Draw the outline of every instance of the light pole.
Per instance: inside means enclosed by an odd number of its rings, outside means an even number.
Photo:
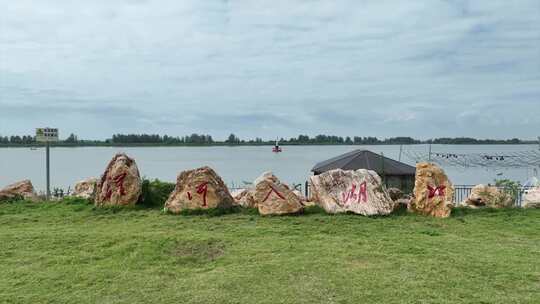
[[[50,198],[50,144],[48,140],[46,143],[46,197],[48,201]]]

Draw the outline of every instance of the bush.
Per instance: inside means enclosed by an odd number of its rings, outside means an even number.
[[[16,202],[23,201],[25,200],[23,196],[19,194],[15,194],[17,195],[9,196],[0,196],[0,202],[5,203],[12,203]]]
[[[142,193],[141,198],[139,202],[140,205],[148,207],[162,207],[175,187],[175,183],[164,182],[157,179],[151,180],[143,179],[142,188]]]
[[[515,202],[520,192],[521,187],[522,187],[520,183],[507,179],[502,179],[500,180],[495,180],[495,185],[500,188],[506,193],[510,195],[513,199]]]
[[[79,197],[67,196],[63,198],[62,197],[62,202],[70,204],[78,204],[89,205],[93,205],[93,201],[92,201],[88,199],[81,198]]]

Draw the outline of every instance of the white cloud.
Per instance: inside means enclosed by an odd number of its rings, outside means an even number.
[[[535,137],[540,110],[536,105],[540,98],[540,6],[536,0],[524,1],[256,1],[62,1],[0,0],[0,5],[6,9],[0,12],[0,133],[30,133],[33,127],[23,113],[46,104],[81,109],[77,115],[79,123],[63,123],[63,128],[72,130],[82,137],[106,137],[120,130],[177,134],[206,132],[222,138],[232,131],[245,136],[286,137],[302,133],[329,133],[355,135],[432,137],[436,136]],[[114,123],[117,114],[90,109],[122,109],[137,109],[132,126]],[[492,133],[494,122],[506,127],[499,133]]]

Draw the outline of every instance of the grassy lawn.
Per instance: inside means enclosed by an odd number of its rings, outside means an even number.
[[[82,202],[69,202],[40,204],[20,202],[0,204],[0,303],[328,303],[540,303],[540,210],[457,210],[450,219],[437,219],[411,215],[370,218],[352,215],[327,215],[314,208],[301,216],[261,217],[251,210],[218,216],[202,215],[167,215],[156,209],[96,209]]]

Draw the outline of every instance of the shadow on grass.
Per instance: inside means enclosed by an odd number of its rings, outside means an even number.
[[[373,219],[383,219],[391,217],[395,217],[410,216],[411,214],[407,212],[406,208],[401,208],[396,210],[388,215],[378,215],[364,216],[351,212],[338,213],[334,214],[328,213],[321,207],[317,205],[309,206],[304,209],[303,215],[315,215],[338,216],[354,216],[365,217]]]
[[[230,208],[211,208],[205,209],[201,208],[188,210],[188,209],[183,210],[176,214],[169,211],[164,211],[168,214],[172,215],[191,216],[200,216],[215,217],[222,216],[230,214],[255,214],[256,210],[252,210],[243,208],[238,206],[234,206]]]
[[[182,240],[176,241],[173,247],[170,251],[171,255],[176,259],[175,263],[186,264],[203,264],[214,261],[225,254],[226,245],[223,241],[212,239],[206,240]]]
[[[461,218],[473,215],[514,215],[523,214],[527,212],[527,210],[522,208],[501,208],[497,209],[493,208],[481,208],[475,209],[464,207],[460,207],[452,209],[451,217],[456,218]]]
[[[211,217],[222,216],[231,214],[250,215],[256,215],[261,216],[257,208],[247,208],[238,206],[234,206],[230,208],[216,208],[206,209],[198,208],[200,209],[182,210],[180,213],[176,214],[169,212],[166,213],[170,214],[186,216],[206,216]],[[324,210],[320,207],[316,206],[308,206],[303,211],[296,213],[291,214],[275,215],[264,215],[264,217],[293,217],[305,215],[316,214],[326,214]]]
[[[143,204],[139,203],[133,206],[95,206],[90,200],[73,197],[68,197],[57,201],[41,201],[37,202],[25,200],[10,200],[0,202],[0,204],[8,208],[0,211],[0,214],[19,213],[28,212],[32,210],[41,210],[53,212],[58,209],[64,209],[64,212],[75,211],[73,212],[88,211],[99,215],[110,214],[115,214],[123,212],[146,211],[159,211],[163,210],[162,204]],[[473,209],[464,207],[453,208],[450,218],[462,220],[467,217],[474,216],[486,217],[501,216],[507,217],[525,215],[529,214],[530,210],[519,208],[504,208],[500,209],[486,208]],[[232,214],[255,216],[260,216],[257,208],[246,208],[238,206],[230,208],[221,208],[185,210],[181,211],[178,215],[185,216],[196,216],[217,217]],[[295,214],[277,215],[269,215],[264,217],[286,217],[309,216],[362,216],[351,212],[336,214],[329,214],[320,206],[315,205],[305,207],[303,211]],[[368,218],[375,219],[414,217],[425,217],[421,215],[408,212],[406,208],[399,208],[389,215],[384,215],[368,216]]]
[[[327,214],[326,213],[326,211],[321,207],[317,205],[312,205],[314,206],[306,206],[304,209],[303,214],[306,215]]]

